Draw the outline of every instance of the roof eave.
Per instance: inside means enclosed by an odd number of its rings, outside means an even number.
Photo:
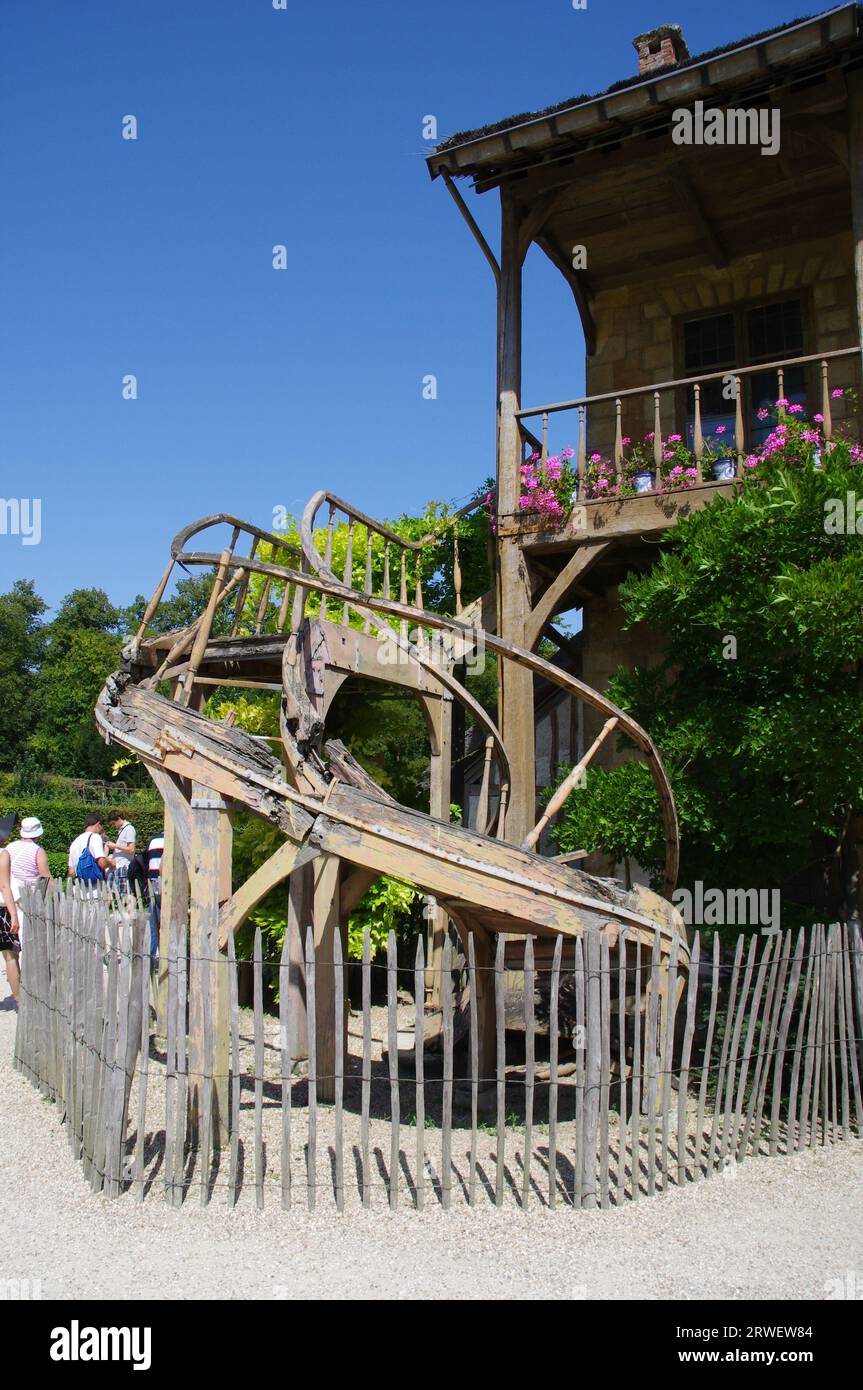
[[[853,43],[861,34],[860,5],[854,0],[829,11],[723,53],[667,70],[650,79],[634,81],[631,85],[543,115],[539,115],[434,151],[426,158],[432,180],[446,170],[451,176],[466,176],[491,166],[527,156],[532,152],[555,146],[567,137],[586,137],[611,123],[633,121],[672,103],[679,104],[702,96],[708,89],[808,62],[820,50]],[[811,31],[811,42],[806,43],[806,31]]]

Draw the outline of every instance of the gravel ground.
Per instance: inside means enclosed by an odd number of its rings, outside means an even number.
[[[249,1187],[233,1211],[218,1186],[210,1206],[201,1208],[196,1191],[180,1210],[165,1205],[158,1181],[142,1206],[130,1192],[114,1203],[89,1193],[53,1110],[11,1066],[15,1015],[7,999],[0,1002],[0,1076],[4,1093],[0,1177],[6,1194],[4,1258],[0,1262],[0,1280],[39,1280],[43,1298],[438,1298],[687,1299],[692,1298],[825,1299],[854,1272],[859,1287],[863,1271],[863,1141],[776,1159],[751,1159],[724,1177],[604,1211],[549,1210],[537,1201],[524,1213],[513,1198],[499,1211],[484,1200],[473,1212],[454,1193],[452,1210],[446,1213],[432,1196],[425,1211],[389,1212],[383,1187],[376,1185],[369,1211],[349,1201],[347,1214],[339,1216],[330,1199],[310,1214],[300,1199],[289,1213],[280,1211],[275,1187],[264,1212],[257,1211]],[[321,1168],[329,1167],[325,1133],[319,1140]],[[407,1151],[414,1139],[406,1130],[402,1145]],[[428,1147],[436,1153],[439,1135],[432,1134]]]

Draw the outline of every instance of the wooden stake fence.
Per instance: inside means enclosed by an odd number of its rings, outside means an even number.
[[[667,963],[632,932],[555,941],[553,955],[526,941],[519,1029],[515,1030],[501,937],[493,961],[469,934],[463,959],[447,940],[443,961],[441,1028],[432,1029],[423,1008],[426,970],[422,939],[406,968],[391,934],[382,960],[373,960],[368,932],[363,945],[356,1015],[347,1010],[348,968],[337,932],[334,962],[324,960],[309,928],[304,945],[310,1061],[292,1056],[289,943],[278,961],[265,961],[260,928],[255,932],[252,962],[237,962],[234,946],[190,972],[187,931],[174,924],[168,936],[167,1042],[162,1055],[151,1037],[149,922],[141,907],[53,887],[45,897],[25,891],[21,999],[15,1042],[15,1066],[56,1109],[74,1156],[94,1191],[140,1199],[159,1189],[169,1204],[181,1205],[194,1185],[203,1204],[254,1197],[257,1207],[333,1201],[339,1211],[387,1202],[390,1208],[464,1202],[604,1208],[701,1180],[755,1155],[783,1155],[861,1135],[861,958],[856,931],[839,925],[740,938],[725,950],[713,941],[673,942]],[[188,980],[227,970],[230,1046],[221,1053],[208,1018],[202,1077],[188,1073]],[[490,969],[496,1002],[495,1075],[480,1076],[476,1002],[481,968]],[[228,1140],[223,1150],[212,1118],[214,1058],[224,1055],[229,1073]],[[337,1040],[335,1078],[316,1075],[315,1036],[332,1022]],[[253,1007],[241,1010],[240,971],[251,973]],[[335,994],[314,986],[335,963]],[[319,1083],[334,1079],[333,1106],[319,1099]],[[336,1010],[333,1021],[318,1015],[324,998]],[[411,988],[416,998],[406,1007],[399,987]]]

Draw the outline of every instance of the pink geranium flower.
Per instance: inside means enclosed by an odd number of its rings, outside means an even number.
[[[831,395],[832,399],[839,399],[843,398],[845,393],[843,388],[836,388],[832,390]]]

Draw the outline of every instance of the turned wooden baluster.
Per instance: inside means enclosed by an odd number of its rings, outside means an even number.
[[[230,633],[230,637],[236,637],[248,592],[251,573],[248,569],[244,572],[236,602],[235,614]],[[253,559],[257,551],[259,538],[255,537],[250,548],[249,559]]]
[[[135,638],[135,645],[139,644],[161,601],[171,575],[175,562],[172,557],[146,608],[140,625]]]
[[[383,596],[385,600],[389,600],[391,596],[390,583],[390,543],[389,539],[385,539],[384,554]]]
[[[777,399],[780,400],[785,398],[785,374],[783,368],[779,368],[777,373],[778,385],[778,394]]]
[[[354,517],[349,517],[345,564],[343,575],[343,582],[346,588],[353,588],[353,542],[355,522]],[[345,626],[349,626],[350,610],[350,603],[346,600],[343,605],[343,612],[342,621]]]
[[[544,469],[548,456],[548,414],[544,413],[542,417],[542,439],[541,462],[541,467]]]
[[[290,607],[292,587],[290,582],[286,581],[277,621],[277,629],[279,633],[284,632]]]
[[[586,408],[581,404],[578,408],[578,441],[576,463],[576,496],[580,497],[582,485],[586,474]]]
[[[561,809],[571,793],[576,787],[582,775],[604,742],[618,724],[618,717],[614,716],[607,721],[594,742],[579,763],[571,771],[555,792],[539,822],[525,839],[521,847],[525,850],[533,850],[538,842],[545,828]]]
[[[364,593],[370,597],[372,593],[372,565],[373,533],[371,528],[367,528],[366,565],[364,587]],[[371,632],[371,619],[368,615],[365,620],[363,630],[365,634]]]
[[[494,742],[490,735],[485,742],[484,761],[482,779],[478,800],[475,831],[480,834],[487,834],[489,825],[489,809],[491,770]]]
[[[738,375],[735,379],[735,445],[737,456],[737,471],[738,477],[742,472],[745,453],[745,434],[743,412],[743,391],[741,379]]]
[[[293,602],[291,630],[294,635],[298,634],[304,622],[308,591],[303,585],[296,583]],[[300,564],[300,573],[305,574],[309,572],[308,565],[305,555],[303,555]]]
[[[462,611],[462,575],[458,531],[458,526],[456,522],[453,527],[453,577],[455,598],[456,616],[460,615]]]
[[[833,426],[828,362],[824,360],[821,365],[822,383],[822,405],[821,412],[823,416],[823,422],[822,427],[825,439],[829,441],[833,440]]]
[[[704,452],[704,443],[702,413],[702,389],[699,383],[694,386],[694,450],[696,461],[701,464]]]
[[[189,704],[196,677],[204,657],[211,633],[215,614],[223,596],[226,576],[231,558],[231,548],[224,550],[221,554],[215,578],[206,609],[197,631],[188,666],[183,682],[183,691],[180,702],[185,705]]]
[[[653,452],[655,466],[658,480],[661,475],[661,471],[663,459],[663,447],[660,392],[656,391],[654,395],[654,429]]]
[[[407,606],[407,548],[403,546],[400,549],[399,600],[401,604]],[[408,631],[407,619],[402,619],[400,623],[400,636],[403,641],[407,641]]]
[[[616,469],[619,471],[623,463],[624,454],[622,420],[622,402],[619,397],[615,403],[616,422],[615,431],[614,459]]]
[[[334,523],[336,511],[335,503],[330,502],[324,559],[324,565],[327,571],[331,570]],[[327,614],[327,595],[323,592],[320,597],[320,618],[325,621]]]
[[[263,588],[261,598],[256,616],[255,633],[256,636],[261,634],[269,602],[272,580],[272,576],[267,576]]]

